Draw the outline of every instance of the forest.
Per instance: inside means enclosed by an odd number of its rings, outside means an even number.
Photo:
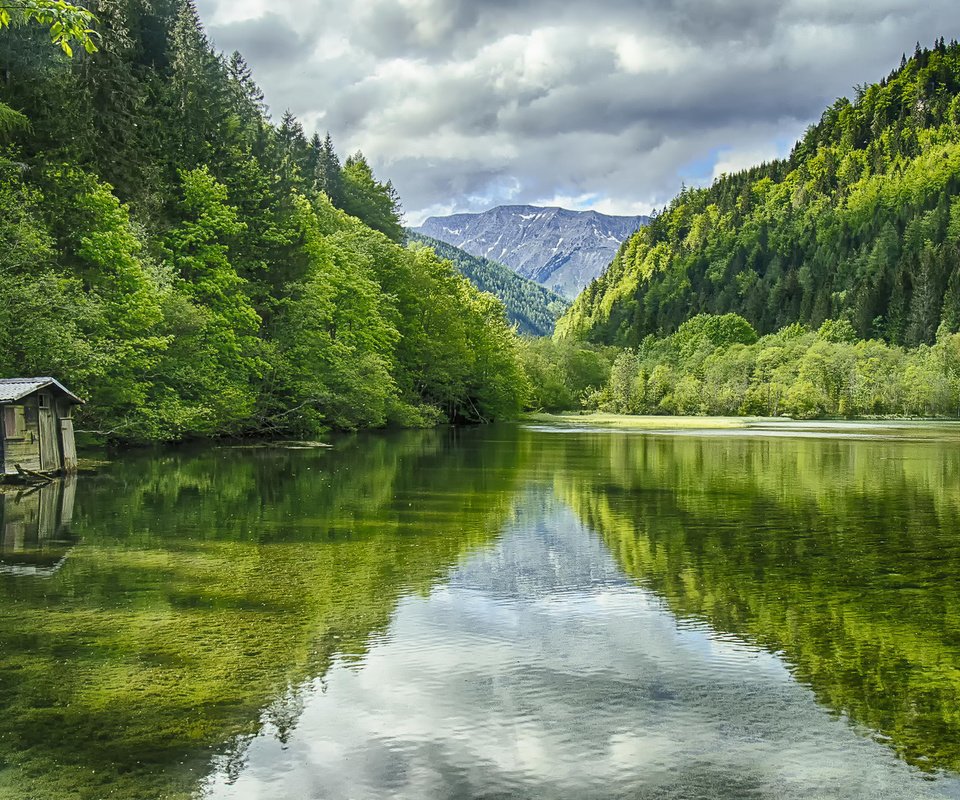
[[[919,48],[880,84],[858,87],[855,100],[839,99],[784,159],[720,178],[710,188],[685,190],[622,246],[610,268],[581,294],[558,324],[554,348],[569,355],[548,365],[534,354],[525,356],[534,379],[532,404],[548,410],[569,407],[570,396],[557,387],[578,380],[577,408],[636,414],[784,415],[803,418],[831,416],[960,416],[960,45],[940,39],[931,50]],[[592,361],[604,376],[590,386],[570,363],[570,352]],[[621,348],[601,357],[604,346]]]
[[[526,341],[522,356],[530,382],[529,407],[546,411],[588,410],[624,414],[739,416],[784,416],[803,419],[831,417],[960,417],[960,333],[950,333],[943,326],[934,344],[908,349],[874,339],[860,341],[848,320],[827,320],[815,331],[797,322],[762,337],[746,319],[735,314],[701,315],[684,322],[675,333],[665,337],[647,336],[637,348],[617,348],[567,339]]]
[[[489,259],[472,255],[457,247],[409,229],[406,234],[408,243],[418,243],[430,248],[441,258],[450,261],[464,277],[482,291],[488,292],[499,298],[504,304],[508,320],[515,325],[519,334],[530,336],[549,336],[553,334],[557,320],[570,305],[566,299],[543,286],[521,276],[507,266]]]
[[[598,410],[618,413],[822,416],[957,416],[960,408],[960,44],[941,41],[917,52],[884,80],[835,103],[784,159],[721,178],[707,189],[687,189],[622,246],[611,267],[566,310],[563,300],[500,266],[405,230],[398,195],[359,151],[341,160],[331,136],[309,135],[289,111],[274,120],[243,56],[215,51],[190,0],[95,0],[83,8],[55,2],[0,6],[0,375],[54,375],[87,400],[77,425],[88,436],[115,442],[173,441],[198,437],[256,435],[309,437],[334,429],[494,421],[528,410]]]
[[[786,416],[796,418],[897,416],[906,417],[960,417],[960,334],[942,329],[934,344],[908,349],[874,339],[860,341],[848,320],[827,320],[815,332],[796,322],[762,338],[747,320],[735,314],[698,316],[682,324],[675,334],[661,338],[649,336],[637,348],[605,349],[572,342],[554,343],[557,352],[568,354],[560,367],[538,365],[534,357],[526,356],[531,377],[542,373],[543,379],[533,379],[533,402],[547,411],[578,408],[625,414]],[[578,386],[580,393],[573,398],[560,387]],[[585,375],[584,364],[592,364],[594,375]]]
[[[794,147],[789,157],[718,179],[710,188],[684,190],[623,246],[608,271],[583,292],[557,327],[561,335],[635,348],[649,334],[668,336],[696,314],[740,314],[763,335],[798,322],[816,331],[826,319],[847,321],[859,339],[876,339],[903,346],[933,345],[943,324],[950,333],[960,329],[960,45],[940,39],[931,50],[920,47],[881,83],[857,87],[854,99],[840,98]]]
[[[446,420],[486,421],[511,416],[522,407],[526,382],[519,360],[517,339],[500,302],[476,288],[427,248],[406,249],[399,200],[390,182],[379,181],[361,152],[341,160],[329,135],[308,137],[290,112],[275,123],[242,55],[216,53],[190,0],[94,0],[81,9],[62,3],[0,4],[0,243],[0,375],[55,375],[88,401],[77,426],[104,439],[130,442],[244,434],[309,436],[330,428],[427,425]]]

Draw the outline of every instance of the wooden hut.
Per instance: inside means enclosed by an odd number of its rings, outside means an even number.
[[[52,377],[0,379],[0,432],[0,477],[18,474],[21,469],[47,473],[73,473],[77,465],[72,415],[73,407],[83,402]]]

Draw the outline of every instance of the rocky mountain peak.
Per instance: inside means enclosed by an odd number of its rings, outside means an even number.
[[[429,218],[416,231],[460,248],[473,255],[506,264],[520,274],[568,298],[573,298],[596,277],[604,272],[620,246],[636,229],[650,221],[646,216],[612,216],[593,211],[574,211],[558,207],[541,207],[525,205],[497,206],[483,213],[465,213]]]

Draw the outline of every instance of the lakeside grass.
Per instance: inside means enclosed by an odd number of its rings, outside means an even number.
[[[542,412],[524,414],[521,418],[523,422],[543,424],[630,429],[713,429],[717,430],[732,429],[744,429],[758,423],[773,423],[787,420],[770,418],[675,416],[627,415],[600,412],[584,413],[572,412],[555,414]]]
[[[792,430],[835,430],[839,427],[853,430],[904,429],[915,435],[923,435],[935,438],[955,435],[960,439],[960,420],[901,418],[872,418],[799,420],[788,417],[659,416],[655,415],[627,415],[599,412],[567,412],[559,413],[531,412],[521,416],[520,422],[561,427],[597,428],[625,430],[676,431],[693,430],[746,430],[769,431],[779,429],[784,432]]]

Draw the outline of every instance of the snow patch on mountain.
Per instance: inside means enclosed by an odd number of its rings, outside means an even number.
[[[623,217],[607,215],[592,211],[572,211],[556,207],[543,208],[532,206],[500,206],[485,212],[428,218],[416,231],[460,248],[475,256],[492,257],[512,268],[519,274],[572,299],[594,279],[604,272],[620,246],[636,229],[650,221],[646,216]]]

